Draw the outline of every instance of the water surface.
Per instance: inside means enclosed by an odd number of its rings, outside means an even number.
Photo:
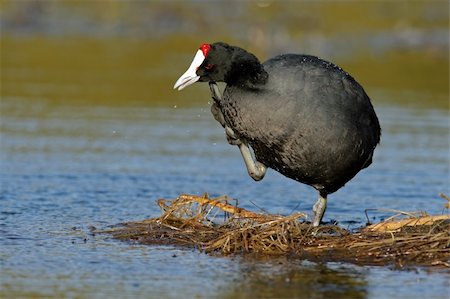
[[[255,210],[261,207],[272,213],[288,214],[294,211],[310,212],[317,195],[312,188],[288,179],[270,170],[265,179],[257,183],[248,177],[238,150],[226,143],[222,130],[210,115],[208,103],[188,109],[168,108],[52,105],[42,101],[31,101],[18,98],[2,99],[1,136],[1,206],[0,231],[2,296],[84,297],[89,298],[125,297],[176,298],[181,296],[213,298],[276,297],[337,297],[366,298],[395,296],[441,298],[449,293],[448,272],[400,271],[382,267],[360,267],[347,264],[331,263],[321,265],[286,258],[268,259],[248,259],[240,257],[213,257],[192,250],[121,243],[106,236],[89,234],[89,226],[103,228],[120,222],[142,219],[159,215],[159,210],[154,202],[158,198],[172,198],[181,193],[227,195],[239,199],[241,206]],[[436,194],[449,191],[448,114],[442,110],[377,106],[383,130],[382,142],[375,155],[374,164],[336,193],[331,195],[325,221],[337,220],[341,225],[354,227],[366,223],[364,209],[375,208],[442,213],[444,203]],[[373,222],[392,214],[386,211],[370,213]]]
[[[187,68],[199,44],[221,40],[247,49],[263,61],[281,53],[302,53],[316,55],[340,65],[360,82],[373,100],[383,130],[381,144],[376,150],[373,165],[359,174],[341,190],[331,195],[324,221],[336,221],[344,227],[357,227],[366,224],[365,209],[382,209],[369,212],[369,221],[378,221],[393,214],[386,210],[422,211],[437,215],[444,212],[444,201],[436,195],[441,192],[449,194],[449,56],[448,1],[235,1],[232,6],[226,1],[0,1],[0,80],[0,297],[99,298],[243,298],[255,297],[284,298],[449,298],[449,271],[400,271],[386,267],[363,267],[338,263],[318,264],[287,258],[257,259],[209,256],[193,250],[122,243],[104,235],[91,235],[89,227],[94,226],[101,229],[125,221],[139,220],[160,215],[154,200],[161,198],[173,198],[181,193],[227,195],[238,199],[242,207],[287,215],[295,211],[310,212],[317,195],[312,188],[298,183],[269,170],[263,181],[255,182],[248,176],[238,150],[226,143],[223,131],[209,113],[207,85],[196,84],[179,93],[172,90],[173,83]]]

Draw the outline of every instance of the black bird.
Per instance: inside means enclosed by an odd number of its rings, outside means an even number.
[[[239,146],[250,176],[256,180],[262,179],[268,166],[287,177],[314,187],[319,193],[319,198],[313,207],[314,215],[313,226],[319,225],[326,208],[327,196],[341,188],[360,171],[371,164],[374,150],[380,140],[381,131],[378,119],[368,96],[358,82],[341,68],[334,64],[314,56],[293,54],[279,55],[261,64],[255,56],[241,48],[219,42],[212,44],[204,44],[199,48],[189,69],[179,78],[174,87],[180,90],[196,81],[210,82],[214,103],[211,108],[215,117],[225,129],[229,143]],[[222,98],[215,82],[225,82],[226,86]],[[253,149],[256,161],[252,158],[248,145]]]

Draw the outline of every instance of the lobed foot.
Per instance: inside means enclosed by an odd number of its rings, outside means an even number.
[[[249,176],[256,181],[262,180],[266,173],[267,167],[259,161],[255,161],[252,156],[250,149],[246,143],[242,143],[239,147],[242,156],[248,172]]]

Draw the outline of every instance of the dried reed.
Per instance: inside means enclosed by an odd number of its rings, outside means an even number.
[[[263,254],[287,254],[300,258],[323,262],[332,261],[342,261],[365,265],[395,265],[399,267],[412,266],[431,266],[450,267],[450,215],[433,216],[423,215],[400,219],[392,217],[380,223],[351,232],[336,225],[324,225],[315,228],[305,221],[306,215],[301,212],[286,216],[256,213],[231,205],[228,197],[209,198],[207,194],[198,196],[184,194],[173,200],[161,199],[157,201],[163,212],[160,217],[142,221],[126,223],[114,229],[106,231],[118,239],[146,244],[159,244],[192,246],[209,253],[230,254],[244,253]]]

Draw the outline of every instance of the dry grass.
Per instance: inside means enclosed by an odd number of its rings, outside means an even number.
[[[431,266],[450,267],[450,215],[430,216],[424,215],[405,218],[392,217],[383,222],[363,228],[353,233],[335,225],[325,225],[315,228],[305,221],[305,215],[301,213],[284,216],[256,213],[231,205],[228,197],[210,198],[205,194],[204,196],[182,195],[173,200],[157,200],[163,214],[159,217],[142,221],[126,223],[114,229],[105,232],[111,233],[117,239],[145,244],[158,244],[192,246],[208,253],[229,254],[245,253],[262,254],[288,254],[299,258],[322,262],[331,261],[350,262],[363,265],[395,265],[399,267]]]

